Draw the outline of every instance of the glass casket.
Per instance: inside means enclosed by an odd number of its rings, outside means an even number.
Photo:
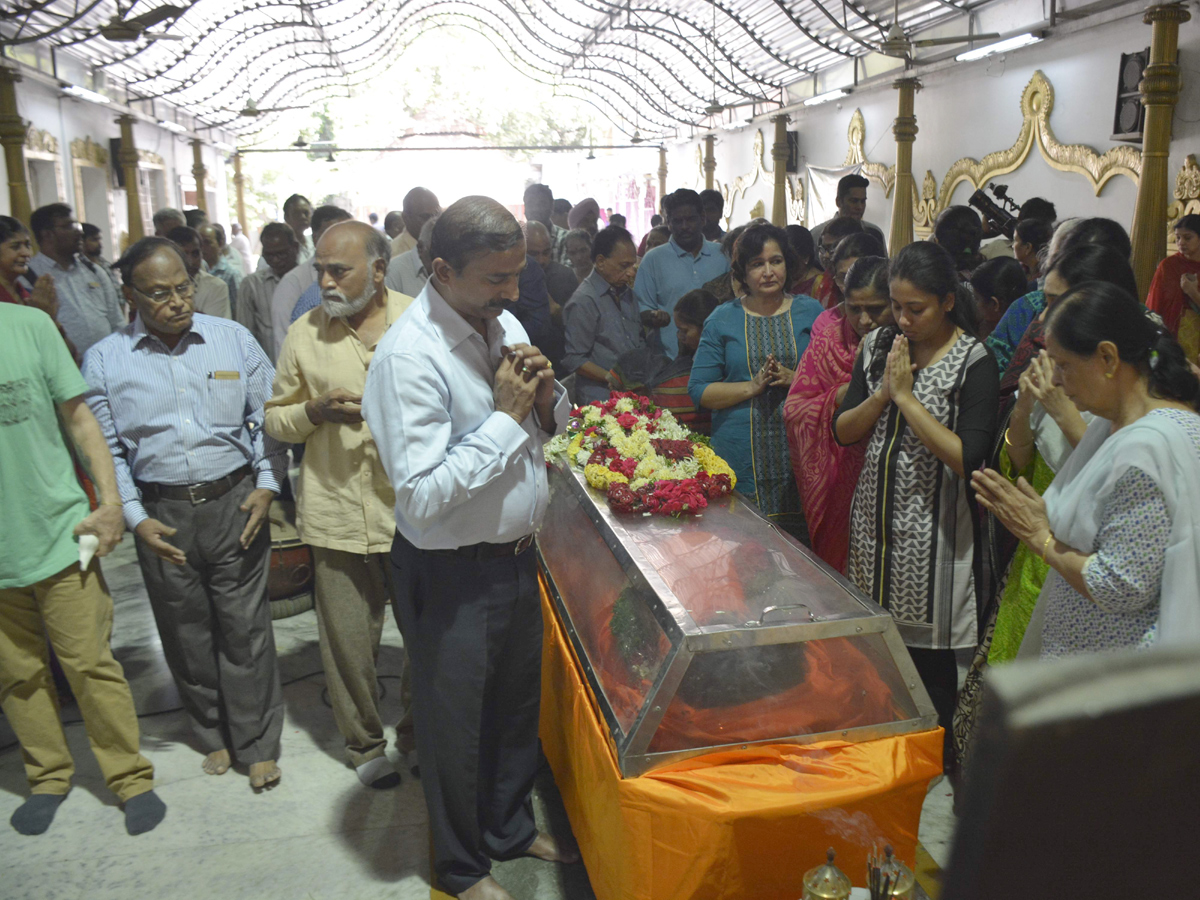
[[[538,537],[539,555],[558,614],[610,730],[622,775],[629,777],[684,758],[757,743],[800,743],[833,739],[857,741],[936,728],[936,714],[890,616],[819,559],[772,524],[738,493],[713,502],[697,517],[619,516],[610,510],[603,495],[589,488],[582,475],[560,462],[550,467],[550,504]]]

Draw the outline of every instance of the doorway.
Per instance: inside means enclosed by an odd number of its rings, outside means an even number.
[[[79,181],[82,191],[79,208],[77,215],[81,222],[88,222],[101,230],[102,252],[107,258],[113,259],[117,256],[114,252],[115,246],[110,225],[110,208],[107,171],[98,167],[83,166],[79,168]]]
[[[57,166],[53,161],[38,159],[27,159],[30,195],[32,208],[36,209],[51,203],[64,201],[60,187],[60,179],[57,173]]]

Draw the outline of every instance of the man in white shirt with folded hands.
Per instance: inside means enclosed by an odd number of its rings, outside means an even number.
[[[526,250],[521,226],[500,203],[478,195],[457,201],[441,215],[431,234],[432,276],[420,296],[379,342],[368,374],[362,408],[395,491],[397,532],[391,552],[397,605],[412,664],[417,739],[439,888],[468,900],[511,900],[490,874],[491,861],[529,855],[552,861],[575,862],[579,856],[536,828],[529,796],[537,770],[542,624],[533,537],[549,501],[542,444],[568,421],[569,403],[548,362],[506,307],[515,302]]]

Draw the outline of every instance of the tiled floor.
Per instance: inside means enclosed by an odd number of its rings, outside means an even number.
[[[274,623],[287,709],[280,766],[285,773],[280,787],[262,795],[253,794],[243,771],[213,778],[200,772],[200,755],[188,743],[189,730],[167,671],[133,551],[130,536],[103,565],[117,608],[112,646],[128,677],[141,718],[143,750],[156,767],[156,790],[168,806],[167,818],[154,832],[132,839],[124,831],[122,814],[105,787],[80,724],[66,729],[78,770],[74,788],[45,836],[22,837],[0,822],[0,895],[6,900],[102,900],[137,897],[177,900],[403,900],[429,897],[426,815],[420,783],[409,775],[396,791],[375,792],[364,789],[342,759],[342,742],[325,703],[315,619],[311,612]],[[519,900],[591,900],[585,869],[523,860],[498,866],[497,877]],[[948,783],[941,781],[932,786],[921,823],[921,840],[938,863],[945,866],[953,824]],[[27,793],[20,755],[5,721],[0,719],[0,786],[0,816],[5,822]],[[379,660],[386,722],[399,717],[398,688],[402,662],[401,639],[393,621],[387,622]],[[540,780],[536,798],[539,818],[557,830],[568,827],[548,771]],[[77,721],[79,713],[68,705],[63,718]]]

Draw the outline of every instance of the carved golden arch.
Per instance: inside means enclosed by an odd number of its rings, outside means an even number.
[[[733,205],[736,199],[744,199],[746,191],[758,182],[759,178],[768,175],[763,159],[765,151],[765,140],[761,129],[755,131],[753,146],[754,169],[750,172],[735,178],[731,184],[721,185],[717,188],[723,195],[729,214],[726,218],[727,223],[731,218]]]
[[[964,156],[952,164],[939,185],[928,169],[918,194],[914,180],[913,195],[914,225],[919,228],[930,228],[938,214],[950,205],[955,188],[964,180],[977,190],[994,178],[1014,171],[1024,163],[1035,145],[1044,159],[1052,168],[1085,176],[1097,196],[1111,178],[1121,174],[1138,183],[1142,169],[1142,152],[1131,146],[1114,147],[1102,154],[1083,144],[1063,144],[1056,137],[1050,122],[1055,100],[1053,87],[1041,71],[1037,69],[1023,90],[1020,101],[1022,121],[1017,137],[1009,148],[988,154],[981,160]],[[862,174],[882,187],[889,198],[895,185],[895,167],[867,160],[865,150],[865,121],[860,109],[854,109],[847,131],[848,150],[843,165],[860,165]],[[754,169],[721,189],[729,210],[726,222],[731,219],[734,196],[743,198],[747,189],[768,173],[763,160],[765,143],[760,129],[754,140]],[[803,221],[803,184],[794,185],[789,177],[789,215],[797,221]],[[1193,184],[1200,184],[1200,172],[1192,156],[1178,177],[1186,181],[1185,195]],[[696,147],[697,184],[704,184],[702,148]],[[1181,201],[1179,185],[1185,182],[1177,180],[1176,196]],[[1184,213],[1171,214],[1173,220]],[[1196,190],[1188,198],[1195,199]]]
[[[1185,215],[1200,214],[1200,168],[1194,154],[1189,154],[1177,174],[1174,193],[1175,201],[1170,204],[1167,211],[1168,222],[1172,224]]]
[[[857,108],[852,115],[847,135],[848,149],[843,165],[860,165],[860,171],[863,176],[877,183],[884,189],[885,197],[890,197],[895,185],[896,167],[865,160],[865,123],[861,111]],[[938,212],[937,199],[937,183],[931,171],[927,170],[919,192],[914,179],[912,190],[912,200],[914,227],[922,232],[931,228]]]
[[[1140,177],[1142,165],[1142,151],[1130,146],[1119,146],[1100,154],[1088,146],[1080,144],[1063,145],[1055,136],[1049,120],[1054,104],[1054,89],[1042,72],[1037,69],[1023,91],[1021,99],[1022,125],[1016,141],[1006,150],[989,154],[980,161],[966,156],[952,164],[941,184],[937,207],[940,211],[948,206],[955,187],[964,180],[978,189],[994,177],[1012,172],[1026,160],[1035,142],[1047,163],[1055,169],[1082,175],[1089,181],[1095,194],[1099,195],[1105,184],[1115,175],[1126,175],[1136,184]]]
[[[773,181],[773,170],[767,170],[765,163],[765,140],[762,130],[758,129],[755,133],[753,143],[754,170],[734,179],[732,183],[724,184],[714,179],[714,187],[721,192],[725,200],[726,210],[725,223],[727,227],[732,220],[734,205],[738,199],[745,199],[746,191],[761,179]],[[788,176],[785,180],[788,193],[788,219],[795,222],[804,222],[804,201],[803,184]],[[761,217],[766,205],[760,201],[751,208],[749,219]]]
[[[914,184],[914,224],[918,227],[931,227],[938,213],[950,205],[955,188],[965,180],[977,189],[996,177],[1014,171],[1025,162],[1035,144],[1048,164],[1058,170],[1082,175],[1088,180],[1097,196],[1112,176],[1123,175],[1138,183],[1142,166],[1141,150],[1128,146],[1115,147],[1101,154],[1083,144],[1064,145],[1055,137],[1049,118],[1054,106],[1054,88],[1039,69],[1033,75],[1023,91],[1021,99],[1022,123],[1016,139],[1008,149],[991,153],[980,160],[970,157],[961,158],[952,164],[939,187],[931,171],[927,170],[919,195]],[[852,115],[847,131],[848,151],[843,165],[860,165],[862,174],[883,187],[886,196],[890,196],[895,183],[895,167],[867,160],[865,154],[865,123],[861,111],[857,108]],[[1188,174],[1200,189],[1200,168],[1195,175]],[[1186,173],[1181,171],[1176,194],[1177,198]],[[1190,157],[1193,168],[1196,161]]]
[[[1189,153],[1176,176],[1174,194],[1175,200],[1170,204],[1167,210],[1168,227],[1167,232],[1168,254],[1173,253],[1177,250],[1173,225],[1185,215],[1200,214],[1200,168],[1194,155]]]
[[[848,149],[843,166],[860,165],[863,176],[879,184],[885,190],[885,196],[891,196],[895,180],[895,164],[889,167],[879,163],[867,161],[865,154],[865,121],[860,109],[856,108],[852,114],[847,133]]]

